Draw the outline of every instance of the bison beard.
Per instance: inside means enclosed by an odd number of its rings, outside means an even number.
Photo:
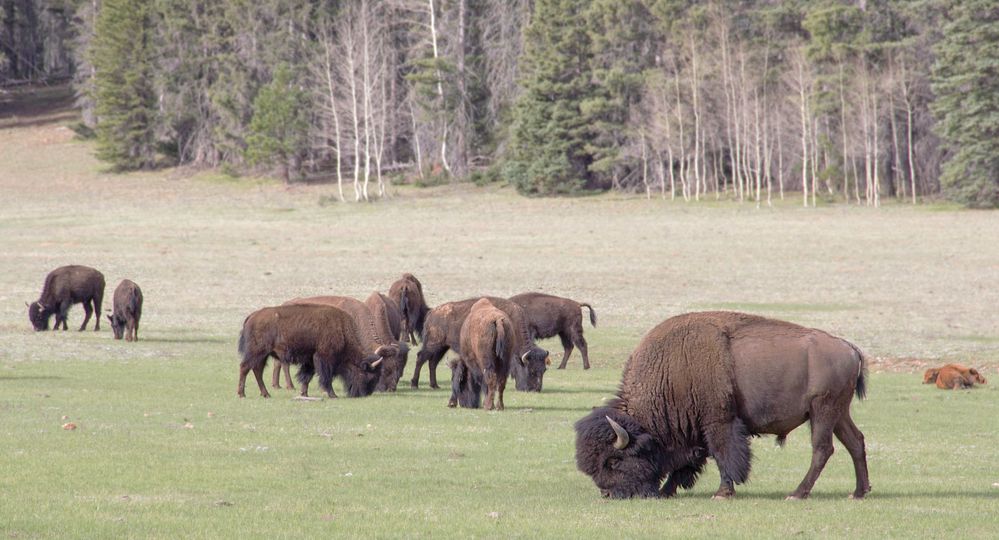
[[[734,496],[734,486],[748,480],[751,459],[749,440],[752,435],[775,434],[780,442],[792,430],[808,420],[812,433],[813,458],[807,474],[790,498],[806,498],[832,452],[833,434],[847,448],[854,462],[857,485],[851,497],[860,498],[870,491],[863,435],[850,419],[849,406],[854,394],[861,399],[865,391],[864,357],[854,345],[825,333],[787,323],[739,313],[715,312],[686,314],[666,320],[646,335],[626,364],[618,398],[577,422],[576,457],[578,468],[591,477],[604,495],[614,498],[672,496],[678,488],[692,488],[709,455],[717,462],[722,480],[716,498]]]

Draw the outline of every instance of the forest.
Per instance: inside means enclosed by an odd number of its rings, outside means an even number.
[[[217,169],[228,174],[277,174],[286,181],[332,181],[340,201],[370,200],[388,195],[390,183],[504,182],[526,195],[549,196],[616,190],[682,200],[725,199],[764,205],[786,198],[808,207],[827,201],[879,207],[884,199],[908,203],[945,199],[971,207],[999,207],[999,4],[989,0],[758,0],[698,2],[675,0],[0,0],[0,90],[24,84],[72,83],[83,121],[73,128],[83,137],[96,137],[98,156],[116,170],[180,166]]]

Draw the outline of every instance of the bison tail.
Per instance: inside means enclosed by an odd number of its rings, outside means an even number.
[[[495,348],[496,358],[506,358],[506,339],[502,317],[495,320],[496,335]]]
[[[597,318],[594,310],[591,305],[585,303],[581,303],[580,305],[589,309],[590,315],[590,321],[592,326],[595,327],[597,326]]]
[[[241,330],[239,338],[237,350],[240,355],[244,355],[246,351],[247,341],[246,331],[245,327]]]
[[[855,394],[858,399],[862,400],[866,398],[867,386],[867,358],[858,347],[851,343],[847,342],[847,343],[856,353],[860,361],[860,366],[856,382],[855,390]]]

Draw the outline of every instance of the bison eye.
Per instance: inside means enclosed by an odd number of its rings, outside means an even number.
[[[611,469],[616,469],[620,463],[620,458],[614,457],[610,457],[605,463],[605,467]]]

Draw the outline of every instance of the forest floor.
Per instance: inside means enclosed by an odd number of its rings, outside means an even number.
[[[834,204],[805,209],[789,198],[770,208],[721,200],[689,204],[620,194],[558,199],[527,199],[499,186],[392,187],[392,198],[368,204],[330,202],[335,188],[324,184],[294,185],[187,170],[111,174],[93,156],[93,142],[76,140],[69,126],[79,120],[64,95],[29,106],[0,95],[0,457],[0,534],[9,537],[175,537],[264,536],[466,537],[837,536],[995,537],[999,530],[999,309],[999,218],[995,213],[890,203],[880,209]],[[624,361],[644,333],[667,317],[691,310],[733,309],[782,318],[846,337],[869,354],[872,373],[868,400],[853,403],[853,416],[866,436],[874,492],[863,502],[846,500],[855,480],[848,455],[839,445],[808,502],[783,502],[809,466],[808,428],[796,430],[781,450],[769,438],[755,439],[753,477],[729,503],[709,500],[719,477],[710,465],[695,488],[667,501],[607,501],[575,466],[573,422],[614,394]],[[445,390],[409,389],[415,350],[397,394],[295,403],[287,390],[263,401],[250,383],[246,400],[236,399],[236,336],[247,313],[302,295],[335,294],[365,298],[372,290],[385,290],[404,271],[420,277],[431,305],[477,295],[542,290],[593,304],[600,326],[585,328],[594,368],[583,372],[577,350],[565,371],[549,370],[541,395],[508,391],[504,413],[447,409]],[[31,332],[24,303],[36,299],[47,271],[68,263],[100,268],[108,281],[105,309],[119,280],[133,278],[146,295],[139,343],[113,342],[106,317],[99,332]],[[969,391],[947,392],[920,384],[923,368],[953,361],[982,368],[990,384]],[[544,341],[557,363],[562,351],[557,339]],[[83,319],[78,305],[69,312],[72,331]]]

